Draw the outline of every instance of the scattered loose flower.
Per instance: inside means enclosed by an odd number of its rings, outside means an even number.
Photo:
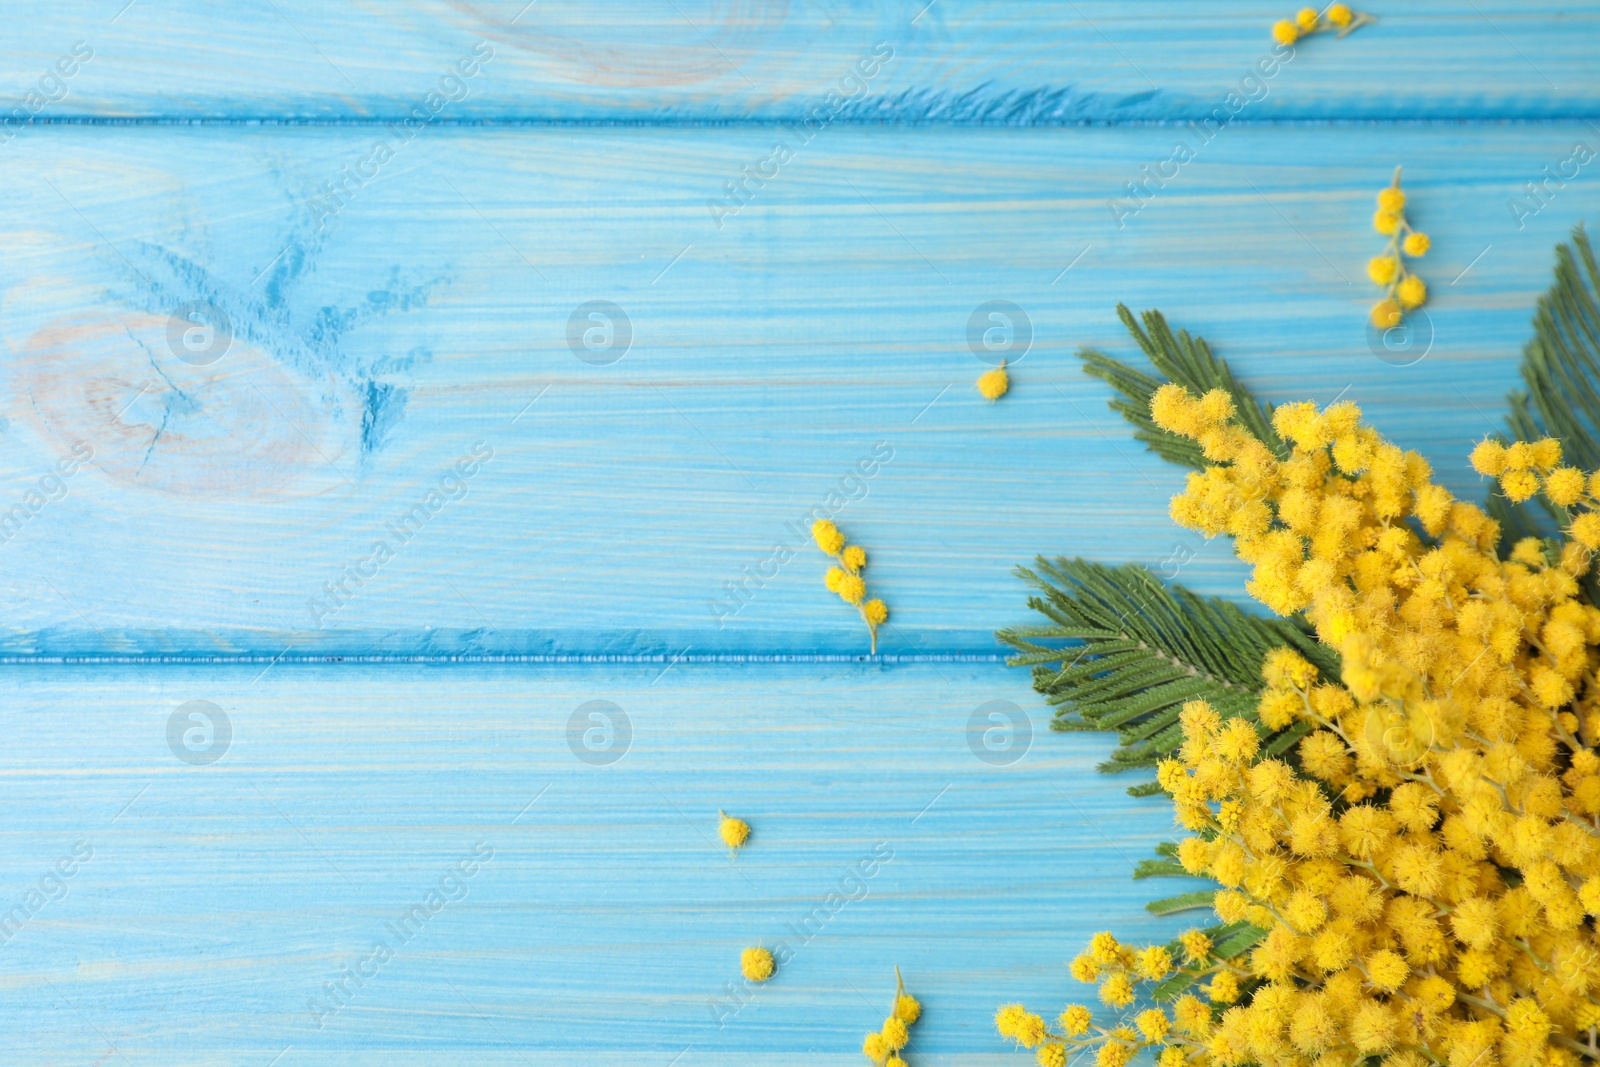
[[[834,557],[839,565],[829,568],[824,577],[824,586],[857,609],[868,626],[871,637],[871,651],[875,655],[878,628],[886,622],[889,616],[888,608],[882,600],[866,598],[867,588],[861,574],[867,563],[866,551],[859,546],[846,544],[846,539],[834,523],[828,520],[818,520],[812,527],[813,540],[821,550]]]
[[[1301,8],[1293,19],[1280,20],[1272,27],[1272,36],[1278,44],[1286,46],[1292,45],[1302,38],[1318,33],[1333,31],[1339,39],[1363,25],[1375,22],[1375,17],[1354,11],[1349,5],[1335,2],[1320,14],[1313,7]]]
[[[880,1067],[909,1067],[900,1054],[909,1043],[910,1037],[909,1027],[917,1022],[921,1015],[921,1004],[906,992],[900,972],[896,966],[897,990],[893,1009],[884,1022],[880,1030],[866,1035],[862,1047],[862,1053]]]
[[[999,366],[980,375],[977,381],[977,388],[982,396],[992,402],[1009,392],[1009,377],[1004,360]]]
[[[774,959],[769,950],[761,947],[752,947],[744,950],[741,956],[741,970],[744,977],[751,982],[765,982],[771,978],[776,968]]]
[[[1371,323],[1378,329],[1387,329],[1399,325],[1407,312],[1421,306],[1427,299],[1426,284],[1407,270],[1406,258],[1420,258],[1430,250],[1431,242],[1428,236],[1411,228],[1405,217],[1406,196],[1401,187],[1401,168],[1397,167],[1391,185],[1378,194],[1378,209],[1373,218],[1375,231],[1390,238],[1383,253],[1368,262],[1368,275],[1373,282],[1386,290],[1385,297],[1371,311]]]
[[[1543,492],[1560,536],[1522,539],[1502,558],[1499,522],[1433,481],[1430,464],[1363,425],[1356,405],[1282,404],[1272,425],[1293,451],[1283,459],[1235,419],[1231,398],[1220,389],[1200,398],[1169,382],[1152,396],[1151,416],[1162,429],[1199,442],[1208,465],[1170,505],[1177,523],[1208,535],[1231,534],[1239,557],[1255,569],[1245,588],[1277,615],[1298,615],[1343,664],[1334,681],[1289,647],[1270,652],[1261,669],[1266,688],[1254,711],[1226,718],[1204,700],[1185,703],[1177,720],[1183,746],[1156,771],[1187,836],[1174,852],[1185,871],[1221,883],[1210,902],[1223,926],[1188,932],[1169,945],[1137,949],[1101,932],[1070,967],[1121,1019],[1098,1027],[1088,1006],[1071,1005],[1052,1026],[1019,1004],[999,1009],[997,1029],[1051,1065],[1092,1046],[1098,1067],[1125,1067],[1138,1051],[1159,1049],[1157,1067],[1570,1067],[1600,1059],[1600,960],[1593,923],[1600,906],[1600,612],[1582,588],[1600,544],[1600,474],[1564,465],[1559,441],[1478,444],[1471,463],[1515,501]],[[1264,749],[1262,731],[1287,731],[1294,748]],[[1158,1005],[1138,1010],[1138,994],[1165,983]]]
[[[751,831],[749,824],[741,819],[727,815],[719,809],[719,815],[721,819],[719,826],[719,834],[722,840],[730,849],[735,851],[744,845],[748,839]]]

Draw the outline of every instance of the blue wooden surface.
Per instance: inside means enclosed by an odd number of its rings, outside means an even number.
[[[1130,354],[1112,305],[1155,306],[1208,339],[1266,396],[1357,399],[1384,430],[1432,457],[1450,486],[1477,493],[1464,452],[1497,421],[1556,241],[1597,199],[1587,170],[1519,229],[1506,201],[1587,126],[1231,128],[1119,229],[1104,202],[1119,178],[1166,151],[1174,134],[1157,128],[1010,131],[832,129],[719,232],[699,201],[770,140],[764,130],[441,131],[318,231],[293,194],[360,152],[370,135],[345,129],[230,131],[223,152],[213,129],[51,129],[21,144],[5,226],[3,338],[10,356],[4,490],[17,498],[82,438],[95,458],[5,546],[11,652],[346,653],[833,653],[865,650],[860,621],[819,586],[825,561],[790,528],[835,491],[838,522],[872,552],[871,581],[895,612],[884,650],[993,652],[992,630],[1024,617],[1012,566],[1049,551],[1160,565],[1182,544],[1185,582],[1213,592],[1238,588],[1226,547],[1193,542],[1164,517],[1179,475],[1141,451],[1072,354],[1081,343]],[[1427,356],[1407,367],[1377,358],[1365,322],[1372,196],[1404,160],[1416,223],[1432,233]],[[1001,404],[977,397],[968,316],[992,298],[1023,306],[1036,336]],[[167,344],[170,310],[195,298],[216,302],[234,322],[234,346],[212,366],[190,367]],[[621,304],[632,323],[632,348],[605,367],[577,359],[565,338],[569,314],[592,298]],[[481,441],[494,456],[404,545],[387,531]],[[326,590],[382,539],[395,554],[334,610]],[[885,458],[870,478],[852,477],[877,448]]]
[[[994,699],[1032,705],[1024,676],[997,665],[710,667],[475,667],[281,667],[257,681],[254,667],[15,668],[0,681],[19,732],[6,760],[9,820],[0,840],[8,907],[81,840],[93,855],[0,949],[11,1052],[29,1062],[255,1063],[350,1063],[412,1051],[419,1062],[662,1063],[728,1062],[758,1052],[780,1063],[853,1062],[860,1034],[880,1023],[897,963],[928,1008],[915,1045],[929,1063],[994,1049],[987,1018],[1001,997],[1059,998],[1066,947],[1104,925],[1153,934],[1182,927],[1144,914],[1125,872],[1171,830],[1161,801],[1131,799],[1091,770],[1106,742],[1044,735],[1044,714],[1030,706],[1033,741],[996,749],[1008,766],[975,759],[965,728],[973,710]],[[163,732],[173,706],[199,698],[224,708],[233,729],[225,756],[206,766],[175,760]],[[631,745],[610,765],[583,764],[568,746],[567,719],[588,700],[613,701],[632,721]],[[386,927],[483,841],[494,854],[405,945]],[[742,947],[789,941],[794,957],[737,1012],[726,1005]],[[322,1026],[306,1003],[381,938],[398,949]],[[734,862],[715,839],[719,807],[748,819],[754,836]],[[870,855],[887,857],[863,879],[846,876]],[[851,899],[808,921],[831,891]]]
[[[1268,28],[1295,10],[1294,3],[945,0],[671,0],[615,0],[601,5],[569,0],[252,0],[221,6],[198,0],[96,0],[84,4],[44,6],[12,20],[0,83],[26,88],[80,40],[95,54],[39,119],[163,117],[179,120],[403,118],[481,41],[494,53],[480,75],[441,89],[452,97],[433,121],[526,120],[563,123],[776,121],[808,115],[837,91],[848,106],[842,116],[914,123],[1016,123],[1196,119],[1219,106],[1273,47]],[[1600,27],[1596,5],[1487,0],[1356,4],[1380,19],[1343,42],[1321,37],[1300,45],[1281,74],[1243,87],[1249,118],[1348,119],[1594,118],[1592,44]],[[895,57],[861,86],[840,82],[882,41]]]
[[[0,75],[34,122],[1,135],[0,384],[0,684],[8,739],[3,904],[49,898],[0,945],[8,1063],[194,1064],[846,1063],[883,1012],[895,963],[927,1005],[913,1063],[1015,1063],[987,1024],[998,1002],[1083,996],[1062,965],[1097,928],[1156,938],[1185,924],[1144,915],[1143,900],[1181,887],[1128,883],[1128,871],[1171,831],[1165,805],[1092,773],[1106,740],[1051,733],[1022,673],[999,664],[992,630],[1026,618],[1011,567],[1043,551],[1140,562],[1199,590],[1237,594],[1240,573],[1226,549],[1172,528],[1164,509],[1180,476],[1139,449],[1072,354],[1085,343],[1128,357],[1112,306],[1158,307],[1211,343],[1269,399],[1350,397],[1464,495],[1480,492],[1463,454],[1499,420],[1555,242],[1597,206],[1594,161],[1573,168],[1574,144],[1600,149],[1593,43],[1600,5],[1405,3],[1347,40],[1313,39],[1135,212],[1127,193],[1270,52],[1266,28],[1289,7],[1094,3],[306,3],[111,2],[13,17]],[[1398,163],[1434,249],[1420,269],[1433,291],[1416,348],[1395,354],[1366,333],[1372,197]],[[820,504],[872,553],[868,579],[894,610],[880,662],[865,663],[862,624],[820,586],[823,561],[790,527]],[[736,1016],[713,1009],[747,944],[780,939],[881,840],[895,855]],[[306,1003],[482,840],[495,856],[319,1030]],[[977,398],[968,317],[993,299],[1023,307],[1035,334],[1000,404]],[[569,719],[592,699],[624,708],[633,729],[625,757],[602,765],[569,744]],[[225,356],[202,366],[178,357],[173,312],[193,300],[222,309],[233,324]],[[632,343],[613,363],[568,344],[573,310],[598,299],[625,309]],[[233,734],[216,763],[185,760],[168,720],[192,699],[223,709]],[[1033,737],[1017,762],[986,761],[974,711],[998,699],[1028,715]],[[495,53],[413,138],[392,128],[482,39]],[[895,53],[823,124],[815,110],[879,41]],[[750,819],[756,837],[735,863],[712,844],[718,807]],[[726,191],[787,137],[796,153],[737,206]],[[327,591],[381,539],[394,551],[334,606]],[[410,537],[388,529],[433,491],[452,493]],[[785,124],[810,117],[820,129],[802,145]]]

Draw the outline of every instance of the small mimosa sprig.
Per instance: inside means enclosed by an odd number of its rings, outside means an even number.
[[[901,1054],[910,1041],[909,1027],[917,1022],[921,1015],[921,1005],[915,998],[907,993],[898,967],[896,967],[897,990],[893,1009],[880,1030],[869,1034],[864,1039],[862,1048],[863,1054],[879,1067],[909,1067]]]
[[[1294,19],[1283,19],[1273,25],[1272,34],[1275,41],[1281,45],[1292,45],[1302,38],[1321,32],[1335,31],[1337,37],[1341,38],[1363,25],[1377,21],[1373,16],[1356,12],[1347,4],[1333,3],[1321,14],[1309,7],[1299,10]]]
[[[1420,307],[1427,300],[1427,289],[1423,280],[1407,270],[1406,257],[1420,258],[1431,248],[1431,242],[1427,234],[1416,231],[1407,222],[1404,212],[1407,197],[1401,187],[1401,168],[1397,166],[1390,186],[1377,194],[1378,209],[1373,218],[1375,231],[1390,238],[1383,253],[1369,261],[1368,272],[1372,282],[1386,288],[1386,295],[1371,311],[1371,323],[1377,328],[1386,329],[1399,325],[1406,312]]]
[[[866,584],[861,574],[867,562],[866,551],[859,546],[846,544],[846,540],[835,524],[827,520],[818,520],[812,527],[813,538],[820,549],[835,559],[839,565],[828,569],[824,579],[826,587],[837,594],[847,603],[857,608],[869,628],[872,654],[876,654],[877,629],[887,621],[889,613],[885,603],[878,599],[866,600]]]

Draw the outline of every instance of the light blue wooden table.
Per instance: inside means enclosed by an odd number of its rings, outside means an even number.
[[[1165,887],[1126,878],[1169,829],[1165,805],[1092,773],[1106,740],[1053,733],[1023,671],[1005,667],[991,632],[1026,618],[1013,566],[1042,551],[1161,566],[1181,548],[1183,584],[1234,595],[1240,568],[1165,519],[1179,474],[1141,451],[1073,357],[1080,344],[1130,355],[1112,306],[1155,307],[1202,335],[1269,399],[1350,397],[1461,493],[1478,493],[1464,452],[1497,425],[1555,242],[1600,204],[1600,161],[1573,165],[1576,144],[1600,151],[1599,5],[1375,3],[1379,24],[1275,56],[1266,30],[1288,7],[1153,3],[397,0],[261,0],[221,8],[188,0],[98,0],[12,11],[2,52],[0,283],[0,546],[6,734],[0,960],[8,1064],[846,1064],[883,1016],[897,963],[927,1006],[910,1053],[915,1064],[1013,1064],[987,1020],[1004,999],[1050,1008],[1082,993],[1063,966],[1096,928],[1158,938],[1185,925],[1141,911]],[[1373,350],[1365,327],[1372,196],[1403,163],[1432,293],[1416,361]],[[820,586],[825,561],[794,532],[820,506],[871,552],[870,586],[895,612],[873,660],[860,621]],[[979,399],[968,319],[996,299],[1021,307],[1033,334],[1002,403]],[[794,957],[754,996],[730,990],[745,945],[784,941]],[[1027,715],[997,756],[968,725],[996,699]],[[756,827],[737,861],[715,843],[719,807]],[[228,328],[184,335],[191,309]],[[1186,124],[1234,111],[1208,138]]]

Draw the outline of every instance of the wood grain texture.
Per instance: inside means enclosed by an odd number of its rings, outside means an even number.
[[[9,508],[83,440],[95,456],[3,546],[11,653],[366,654],[864,653],[865,628],[820,585],[824,559],[800,541],[809,509],[825,505],[870,553],[869,586],[894,609],[885,652],[993,652],[992,630],[1025,618],[1012,567],[1042,552],[1142,562],[1198,588],[1237,595],[1239,574],[1226,549],[1175,529],[1164,513],[1180,474],[1141,452],[1072,354],[1082,343],[1130,354],[1112,305],[1156,306],[1212,343],[1266,397],[1359,400],[1379,427],[1428,456],[1458,493],[1481,493],[1464,452],[1497,424],[1555,243],[1597,200],[1587,168],[1519,225],[1507,202],[1589,131],[1585,127],[1241,128],[1223,131],[1133,216],[1107,210],[1123,176],[1170,154],[1174,133],[1160,129],[824,131],[719,228],[704,201],[773,142],[763,130],[429,131],[318,228],[304,199],[322,178],[369,149],[370,134],[353,130],[53,129],[26,144],[4,209],[5,503]],[[1431,232],[1426,358],[1405,367],[1375,356],[1365,322],[1372,196],[1403,161],[1416,224]],[[1035,336],[1002,403],[982,402],[971,385],[985,365],[968,346],[968,317],[996,298],[1025,308]],[[228,354],[205,367],[181,361],[167,333],[174,307],[210,300],[234,323]],[[589,300],[614,301],[631,321],[631,347],[606,366],[578,358],[567,339],[569,317]],[[477,443],[493,451],[455,500],[430,497]],[[363,562],[382,539],[394,558]]]
[[[988,1015],[1007,997],[1050,1005],[1070,991],[1062,954],[1102,926],[1153,938],[1183,930],[1186,917],[1151,918],[1141,902],[1188,881],[1127,882],[1127,872],[1172,830],[1164,801],[1131,799],[1091,768],[1109,749],[1103,739],[1051,734],[1033,707],[1031,741],[995,739],[1003,766],[976,760],[966,738],[969,715],[993,699],[1032,705],[1023,674],[997,666],[707,668],[330,667],[226,668],[9,668],[1,678],[8,718],[3,906],[22,900],[78,841],[93,853],[0,946],[9,1063],[268,1064],[364,1063],[639,1063],[722,1064],[757,1053],[778,1063],[855,1063],[861,1033],[881,1023],[897,963],[927,1007],[913,1047],[926,1063],[1008,1063],[989,1030]],[[232,727],[226,754],[206,766],[180,762],[167,746],[168,716],[197,698],[222,708]],[[608,766],[582,763],[567,742],[569,717],[589,700],[613,701],[631,719],[631,745]],[[789,941],[794,957],[738,1011],[712,1012],[747,945]],[[387,927],[483,842],[493,852],[411,935],[405,944]],[[319,1029],[307,1001],[385,938],[396,949]],[[714,841],[719,807],[748,819],[755,833],[735,862]],[[883,859],[864,877],[846,877],[874,848]],[[806,923],[831,891],[853,898]]]
[[[1293,5],[911,2],[340,0],[97,0],[8,18],[0,273],[0,715],[8,717],[0,952],[8,1063],[160,1065],[846,1065],[886,1008],[895,963],[926,1006],[912,1062],[980,1067],[1024,1062],[993,1036],[989,1013],[1016,998],[1049,1012],[1079,994],[1064,965],[1096,929],[1153,941],[1189,924],[1140,907],[1187,884],[1128,883],[1129,870],[1172,830],[1166,804],[1094,774],[1105,738],[1053,735],[1023,673],[1000,665],[991,631],[1027,617],[1011,568],[1042,551],[1139,562],[1197,589],[1239,595],[1228,549],[1174,529],[1164,511],[1180,475],[1139,450],[1072,353],[1084,343],[1129,356],[1112,306],[1155,307],[1210,341],[1269,399],[1351,397],[1462,495],[1482,493],[1463,456],[1499,419],[1555,242],[1596,206],[1596,117],[1598,5],[1410,2],[1348,40],[1313,39],[1260,85],[1242,82]],[[1365,331],[1372,194],[1404,163],[1416,223],[1433,235],[1425,332],[1398,354]],[[868,581],[895,611],[874,664],[860,622],[827,592],[802,528],[820,506],[871,552]],[[1020,306],[1033,334],[1002,403],[978,399],[971,319],[992,300]],[[738,950],[788,938],[795,955],[735,1013]],[[718,807],[750,819],[755,838],[735,862],[713,843]],[[1257,97],[1203,145],[1191,127],[1238,92]],[[584,318],[595,300],[623,309],[628,345],[584,347],[623,321]],[[894,52],[858,90],[840,81],[881,42]],[[461,85],[442,80],[481,41],[494,56]],[[365,976],[336,1013],[328,987],[349,964]],[[988,713],[996,701],[1031,733],[1026,749]]]
[[[1088,0],[1068,4],[987,0],[805,0],[619,0],[605,4],[512,0],[250,0],[221,7],[198,0],[96,0],[91,4],[42,6],[10,21],[12,45],[0,59],[0,80],[22,98],[74,43],[85,42],[94,58],[65,83],[66,95],[36,110],[40,119],[309,120],[400,119],[420,105],[456,61],[485,41],[495,56],[463,97],[436,112],[442,121],[641,122],[771,122],[811,114],[879,41],[890,45],[896,58],[862,87],[844,84],[845,119],[902,122],[1030,124],[1196,119],[1219,107],[1272,45],[1268,28],[1294,5],[1207,1],[1173,6]],[[1258,98],[1242,111],[1249,119],[1500,119],[1595,117],[1596,74],[1589,46],[1600,31],[1600,5],[1483,0],[1469,5],[1421,0],[1409,4],[1363,4],[1382,18],[1347,41],[1319,38],[1302,45],[1284,73],[1244,92]]]

